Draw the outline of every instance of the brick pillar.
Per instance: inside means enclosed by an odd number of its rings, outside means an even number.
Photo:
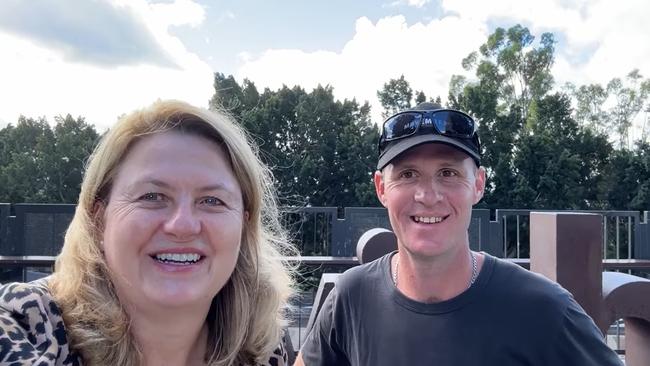
[[[576,300],[594,320],[598,323],[601,314],[602,292],[602,257],[603,227],[601,215],[595,214],[547,212],[530,212],[530,245],[531,271],[537,272],[558,283],[571,292]]]

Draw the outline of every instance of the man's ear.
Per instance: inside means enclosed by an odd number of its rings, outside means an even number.
[[[384,183],[383,174],[381,171],[377,170],[374,174],[374,183],[377,197],[382,204],[384,207],[385,205],[384,201],[385,191],[385,187]]]
[[[477,169],[475,176],[475,195],[474,204],[476,204],[483,198],[485,190],[486,178],[486,173],[485,169],[482,166]]]

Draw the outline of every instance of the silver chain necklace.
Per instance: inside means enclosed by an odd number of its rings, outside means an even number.
[[[470,250],[470,255],[472,266],[472,272],[470,280],[466,289],[469,289],[475,282],[477,278],[478,274],[478,266],[476,258],[473,252]],[[395,269],[392,274],[392,279],[395,286],[397,287],[398,275],[398,271],[400,260],[399,253],[397,253],[397,258],[396,262]]]

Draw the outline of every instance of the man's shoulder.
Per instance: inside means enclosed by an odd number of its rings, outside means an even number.
[[[511,262],[498,258],[494,258],[494,273],[493,277],[494,281],[489,288],[492,295],[501,297],[501,301],[509,304],[509,307],[525,309],[531,314],[537,312],[538,315],[547,314],[563,314],[569,306],[572,306],[575,301],[570,293],[560,285],[538,273],[533,272]]]
[[[564,296],[569,295],[568,291],[555,282],[540,274],[526,269],[509,261],[503,259],[492,257],[495,262],[495,275],[497,280],[502,280],[513,285],[504,287],[504,288],[519,292],[525,292],[532,296],[536,294],[542,295],[545,293],[551,295]]]
[[[376,283],[384,281],[385,272],[389,265],[389,261],[392,253],[389,253],[375,260],[349,269],[342,274],[337,280],[336,287],[339,292],[352,291],[358,290],[361,287],[367,287],[368,284],[372,283]]]

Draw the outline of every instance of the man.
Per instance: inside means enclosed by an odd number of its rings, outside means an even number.
[[[298,356],[296,365],[446,365],[622,365],[616,354],[604,343],[602,334],[568,292],[550,280],[487,254],[470,252],[468,234],[472,208],[483,196],[486,172],[480,165],[480,145],[473,119],[462,112],[444,109],[435,104],[423,103],[413,109],[397,114],[385,120],[379,142],[379,160],[374,178],[377,197],[387,209],[392,227],[398,242],[398,250],[368,264],[353,268],[341,276],[326,301]]]

